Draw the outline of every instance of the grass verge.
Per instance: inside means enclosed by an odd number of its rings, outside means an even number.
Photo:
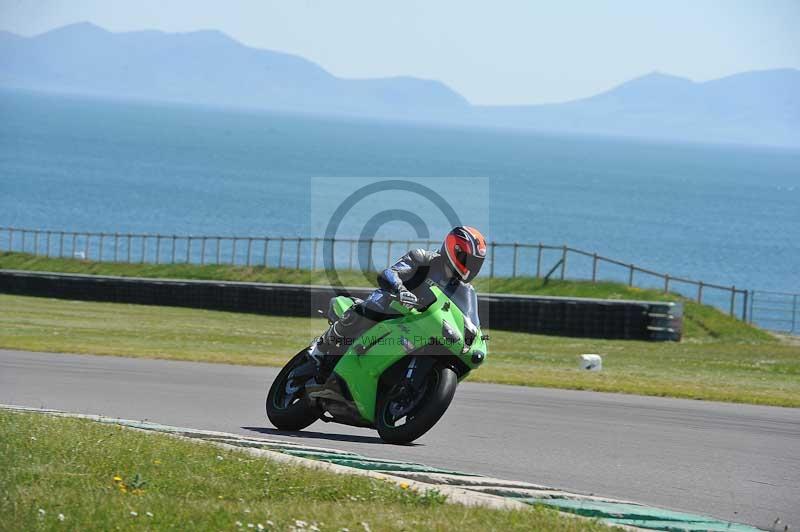
[[[334,473],[280,463],[205,444],[198,444],[85,420],[0,411],[0,513],[3,523],[17,530],[130,530],[134,529],[177,530],[364,530],[608,530],[598,523],[568,518],[543,508],[509,511],[466,507],[445,503],[442,496],[416,493],[379,480]]]
[[[718,339],[767,342],[775,340],[771,335],[727,315],[713,307],[700,304],[674,293],[665,294],[657,290],[636,288],[613,282],[553,281],[545,285],[541,280],[528,277],[504,278],[480,277],[473,282],[479,293],[499,293],[615,299],[650,300],[679,300],[684,302],[684,337],[691,339]],[[7,269],[137,277],[194,279],[325,285],[331,284],[324,271],[301,270],[223,265],[165,264],[129,264],[50,258],[15,252],[0,252],[0,269]],[[375,286],[374,274],[369,276],[355,271],[337,271],[342,283],[348,286]]]
[[[697,338],[679,343],[665,343],[564,338],[492,330],[489,356],[485,365],[469,377],[472,381],[603,391],[796,407],[800,407],[800,346],[773,341]],[[36,351],[85,353],[239,364],[279,366],[325,328],[323,319],[275,317],[180,308],[74,301],[6,295],[0,294],[0,347]],[[601,353],[604,358],[604,372],[585,372],[577,369],[577,354]]]

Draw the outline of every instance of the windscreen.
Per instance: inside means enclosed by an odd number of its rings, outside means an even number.
[[[461,311],[476,327],[480,327],[480,322],[478,314],[478,306],[476,293],[474,289],[471,285],[460,283],[447,284],[442,290]]]

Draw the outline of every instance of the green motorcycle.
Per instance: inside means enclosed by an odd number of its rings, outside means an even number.
[[[320,363],[305,349],[292,358],[273,381],[266,398],[266,409],[269,420],[280,430],[301,430],[317,420],[377,429],[382,440],[392,443],[408,443],[420,437],[434,426],[450,405],[458,383],[486,359],[488,336],[481,334],[474,292],[469,286],[460,285],[451,291],[429,281],[422,288],[418,307],[410,309],[393,300],[390,306],[400,315],[377,323],[350,344],[327,377],[321,372]],[[329,324],[341,317],[355,302],[351,297],[332,297],[328,317]]]

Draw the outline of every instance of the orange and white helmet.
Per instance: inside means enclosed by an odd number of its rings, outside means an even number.
[[[483,236],[477,229],[467,226],[454,227],[447,235],[441,249],[441,254],[454,272],[463,282],[469,282],[477,276],[482,266],[486,256],[486,242]]]

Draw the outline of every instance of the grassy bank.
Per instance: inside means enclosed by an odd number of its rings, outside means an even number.
[[[767,333],[737,320],[708,305],[701,305],[675,294],[665,294],[657,290],[642,289],[609,282],[553,281],[546,285],[540,280],[527,277],[509,278],[495,278],[479,277],[474,283],[479,293],[485,292],[537,295],[602,298],[611,299],[656,300],[682,300],[685,306],[684,327],[684,338],[700,340],[713,339],[766,342],[772,341],[772,337]],[[103,275],[160,278],[170,278],[327,285],[331,283],[324,271],[316,271],[222,265],[164,264],[134,264],[108,263],[39,257],[30,254],[13,252],[0,252],[0,269],[10,269]],[[375,286],[375,275],[365,276],[359,272],[345,271],[337,273],[344,284],[350,286]]]
[[[552,511],[541,509],[507,511],[471,508],[446,503],[441,495],[423,495],[385,482],[356,476],[342,475],[275,462],[215,447],[88,421],[33,414],[19,414],[0,410],[0,501],[1,528],[20,530],[282,530],[453,530],[608,530],[600,524],[563,517]]]
[[[800,407],[800,346],[784,344],[773,340],[743,340],[735,335],[728,338],[699,337],[679,343],[662,343],[564,338],[492,330],[488,362],[469,378],[474,381],[592,390]],[[0,295],[0,347],[25,350],[100,354],[255,365],[281,365],[324,328],[323,319],[274,317],[178,308],[87,302]],[[583,372],[577,369],[576,355],[592,352],[604,355],[604,372]]]

